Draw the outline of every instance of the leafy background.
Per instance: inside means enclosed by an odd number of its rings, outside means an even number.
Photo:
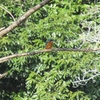
[[[98,100],[100,97],[100,80],[99,76],[96,77],[90,80],[84,85],[81,84],[76,87],[73,84],[75,80],[78,76],[81,77],[84,75],[84,70],[88,72],[90,70],[95,70],[100,71],[100,61],[99,63],[100,57],[100,52],[91,52],[87,53],[79,52],[73,52],[71,51],[65,52],[60,52],[54,52],[38,54],[34,56],[28,56],[24,57],[14,58],[7,62],[0,64],[0,73],[9,72],[9,75],[4,78],[0,80],[0,96],[1,100],[58,100]],[[55,0],[46,5],[42,8],[33,14],[16,28],[0,39],[0,57],[2,57],[13,54],[17,53],[30,52],[36,50],[40,50],[45,49],[45,44],[48,39],[51,38],[55,40],[53,48],[72,48],[76,49],[85,48],[95,48],[99,47],[100,42],[97,37],[96,33],[100,34],[98,29],[100,17],[100,2],[97,0]],[[9,11],[13,15],[15,20],[16,20],[28,10],[41,2],[41,0],[1,0],[0,5]],[[0,27],[6,27],[12,24],[13,20],[11,16],[3,9],[0,6]],[[87,74],[87,79],[93,74]],[[96,26],[97,29],[95,29],[95,24]]]

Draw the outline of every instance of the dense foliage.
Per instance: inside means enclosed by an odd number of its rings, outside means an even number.
[[[91,79],[85,84],[83,85],[74,86],[73,82],[74,83],[77,77],[81,77],[84,75],[84,71],[96,70],[98,73],[100,70],[100,61],[99,52],[88,52],[86,53],[82,52],[62,51],[60,52],[55,52],[43,53],[35,55],[23,57],[14,58],[4,63],[0,64],[0,73],[3,73],[7,71],[10,73],[5,77],[0,80],[0,100],[98,100],[100,97],[100,79],[98,76]],[[0,39],[0,57],[2,57],[13,54],[17,53],[30,52],[36,50],[40,50],[45,49],[45,44],[47,40],[51,38],[55,40],[54,43],[53,48],[72,48],[77,49],[84,48],[82,49],[89,48],[95,48],[99,47],[100,41],[94,38],[98,36],[95,34],[95,30],[100,35],[99,30],[100,29],[95,29],[95,24],[97,28],[98,28],[100,21],[100,2],[95,0],[54,0],[33,14],[16,28]],[[0,27],[6,27],[12,24],[13,21],[16,20],[28,10],[41,2],[41,0],[0,0]],[[95,73],[91,73],[86,76],[87,79]],[[12,17],[5,9],[6,9],[13,15],[14,19]]]

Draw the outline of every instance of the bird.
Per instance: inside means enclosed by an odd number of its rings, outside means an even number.
[[[51,49],[53,45],[53,39],[49,39],[46,44],[45,49]]]

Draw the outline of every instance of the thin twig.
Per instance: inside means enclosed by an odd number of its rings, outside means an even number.
[[[14,22],[15,20],[15,19],[13,15],[5,8],[2,6],[0,6],[0,8],[4,9],[12,18]]]

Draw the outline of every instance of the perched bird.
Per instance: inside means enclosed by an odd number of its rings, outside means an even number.
[[[53,45],[53,39],[49,39],[46,44],[45,50],[46,49],[51,49]]]

